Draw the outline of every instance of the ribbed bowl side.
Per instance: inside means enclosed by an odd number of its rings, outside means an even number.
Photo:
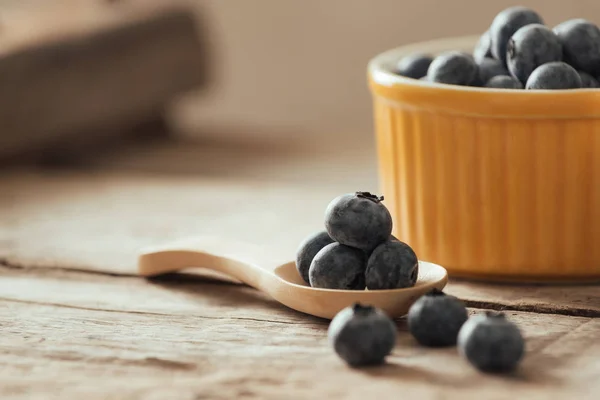
[[[513,280],[583,280],[600,277],[600,159],[593,154],[600,154],[600,119],[544,119],[509,117],[501,118],[444,113],[397,102],[374,95],[374,112],[381,184],[386,203],[394,218],[394,232],[398,238],[410,244],[421,259],[441,264],[453,275]]]

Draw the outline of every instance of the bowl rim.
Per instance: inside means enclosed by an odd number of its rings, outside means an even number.
[[[451,113],[482,115],[497,117],[562,118],[600,118],[600,88],[587,88],[563,90],[525,90],[486,88],[435,83],[401,76],[393,72],[394,64],[404,56],[417,53],[435,55],[445,51],[457,50],[471,52],[478,40],[480,35],[464,36],[431,40],[409,44],[385,51],[377,55],[370,60],[367,68],[369,85],[373,95],[402,105],[444,110]]]

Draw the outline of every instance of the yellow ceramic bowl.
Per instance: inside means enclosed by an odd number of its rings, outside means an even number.
[[[394,218],[396,236],[414,247],[420,258],[444,265],[451,275],[501,280],[534,281],[583,281],[600,280],[600,89],[552,91],[497,90],[436,84],[400,77],[391,72],[395,62],[403,56],[415,52],[437,53],[448,50],[471,51],[477,38],[468,37],[429,42],[402,47],[378,55],[369,63],[369,80],[373,99],[381,183],[386,202]]]

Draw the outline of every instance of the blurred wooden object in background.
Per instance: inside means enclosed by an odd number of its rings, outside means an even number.
[[[0,162],[30,160],[49,156],[58,159],[119,142],[130,134],[140,136],[139,125],[162,124],[161,116],[165,108],[177,95],[202,87],[206,80],[205,54],[195,14],[181,3],[151,1],[125,2],[76,1],[28,2],[3,9],[2,30],[0,37]],[[154,135],[157,129],[148,129],[149,135]]]

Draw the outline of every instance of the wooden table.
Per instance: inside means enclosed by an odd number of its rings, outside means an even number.
[[[56,170],[14,169],[0,174],[0,399],[223,399],[266,398],[279,399],[392,398],[443,399],[600,399],[600,289],[596,286],[556,287],[479,284],[452,279],[446,291],[464,299],[475,314],[487,309],[504,310],[522,329],[527,341],[527,354],[520,370],[512,376],[483,375],[472,368],[452,348],[432,350],[418,347],[408,333],[404,319],[398,320],[398,343],[386,366],[366,369],[350,369],[340,361],[326,341],[327,322],[289,310],[250,288],[193,274],[168,276],[150,281],[134,276],[137,248],[189,235],[212,233],[262,244],[267,250],[291,257],[300,239],[322,225],[322,211],[329,200],[343,191],[377,190],[376,171],[371,149],[351,149],[341,154],[313,151],[309,155],[271,148],[233,149],[220,146],[164,145],[143,147],[102,160],[91,160],[77,168]]]

